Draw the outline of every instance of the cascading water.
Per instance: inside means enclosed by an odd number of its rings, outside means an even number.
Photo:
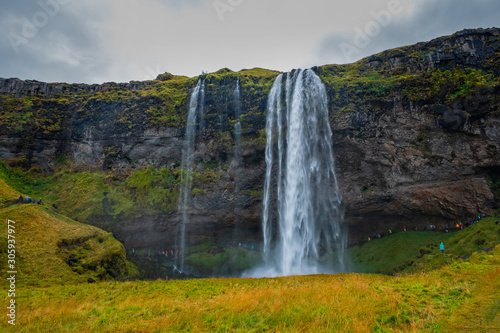
[[[344,271],[344,261],[345,235],[342,228],[343,216],[341,208],[341,198],[335,172],[331,138],[332,134],[328,118],[327,95],[323,84],[318,76],[311,70],[296,70],[293,76],[289,73],[280,76],[276,79],[269,95],[266,125],[267,142],[265,154],[267,167],[263,203],[263,255],[265,266],[247,274],[255,276],[269,276],[331,273]],[[286,77],[284,88],[282,81]]]
[[[180,191],[178,205],[178,219],[179,219],[176,243],[180,256],[176,254],[177,270],[184,271],[185,235],[186,225],[188,218],[188,211],[192,205],[192,176],[196,138],[197,113],[200,112],[200,122],[203,117],[204,97],[204,91],[205,83],[199,80],[191,95],[189,106],[185,137],[182,158]]]
[[[241,162],[242,157],[241,152],[241,133],[242,129],[240,120],[241,114],[240,90],[239,85],[239,78],[238,78],[235,89],[233,93],[234,113],[235,120],[237,121],[234,126],[235,151],[234,153],[235,155],[234,162],[235,166],[239,166]]]
[[[199,108],[200,112],[199,125],[199,134],[200,138],[203,138],[205,134],[205,116],[204,112],[205,108],[205,81],[203,81],[200,88],[199,97]]]

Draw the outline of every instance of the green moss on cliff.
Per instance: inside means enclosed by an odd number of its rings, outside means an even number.
[[[481,70],[458,68],[444,71],[437,70],[419,75],[404,75],[400,77],[403,88],[403,96],[412,101],[436,102],[446,104],[451,104],[457,100],[469,98],[485,90],[493,89],[500,85],[500,79],[492,74]]]
[[[114,174],[112,170],[104,171],[73,171],[71,164],[63,165],[59,171],[52,175],[46,175],[31,171],[26,172],[21,169],[14,170],[0,162],[0,176],[8,184],[24,195],[34,198],[41,198],[43,203],[55,211],[78,221],[86,223],[107,229],[111,229],[114,224],[130,222],[145,215],[171,214],[176,212],[177,208],[180,184],[180,177],[183,170],[179,167],[170,169],[166,168],[159,169],[148,167],[122,174]],[[218,181],[222,175],[219,164],[195,164],[192,175],[193,195],[203,194],[206,187]]]
[[[367,67],[363,60],[358,63],[340,66],[336,65],[323,66],[318,69],[318,73],[326,85],[329,102],[333,109],[333,114],[338,115],[345,112],[357,112],[362,111],[379,113],[391,107],[395,100],[402,97],[404,101],[415,102],[422,106],[438,104],[451,106],[455,103],[465,104],[459,108],[465,108],[468,113],[471,105],[475,108],[472,112],[479,108],[479,103],[493,107],[499,103],[498,96],[491,93],[500,87],[500,79],[491,72],[470,68],[456,67],[449,70],[436,69],[431,71],[416,73],[400,69],[394,70],[377,70]],[[486,96],[478,100],[477,96]]]
[[[26,125],[30,124],[33,114],[33,103],[31,99],[27,98],[18,98],[11,96],[6,96],[0,95],[0,128],[2,133],[7,133],[11,132],[15,133],[19,133],[23,131]]]

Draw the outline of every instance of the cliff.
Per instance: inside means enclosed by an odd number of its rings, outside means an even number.
[[[0,157],[12,167],[23,167],[41,175],[48,185],[40,185],[49,203],[71,217],[109,230],[129,248],[172,246],[178,220],[176,211],[182,150],[190,92],[200,78],[206,82],[205,116],[201,122],[195,156],[194,201],[188,226],[189,244],[216,238],[221,243],[243,240],[258,243],[260,239],[261,201],[265,170],[264,148],[266,139],[264,131],[267,95],[278,72],[260,69],[244,70],[237,73],[225,69],[197,78],[178,77],[166,73],[152,81],[97,85],[51,84],[13,79],[0,79]],[[371,234],[406,225],[450,224],[472,218],[478,214],[492,214],[498,203],[500,126],[499,112],[500,100],[500,33],[498,28],[463,31],[428,42],[383,52],[350,65],[331,65],[313,68],[327,86],[335,155],[351,243],[359,242]],[[239,118],[242,126],[241,163],[236,163],[234,125]],[[233,93],[238,79],[241,87],[241,119],[237,115]]]

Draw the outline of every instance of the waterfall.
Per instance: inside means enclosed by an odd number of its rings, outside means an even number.
[[[343,214],[341,207],[341,197],[336,176],[331,137],[332,133],[329,123],[326,90],[319,77],[311,70],[297,70],[293,75],[289,73],[278,76],[269,93],[266,126],[267,143],[265,151],[266,165],[266,177],[264,187],[262,228],[263,226],[263,256],[266,267],[254,271],[251,275],[259,276],[295,275],[339,272],[344,270],[345,235],[342,228]],[[284,75],[286,80],[283,88]]]
[[[180,256],[175,258],[180,271],[184,271],[185,237],[186,225],[188,218],[188,211],[192,206],[192,176],[196,138],[197,111],[199,110],[200,116],[200,123],[202,125],[204,97],[204,89],[205,83],[199,80],[191,95],[189,106],[185,137],[182,154],[181,175],[181,179],[178,206],[178,229],[176,243]]]
[[[205,81],[203,81],[201,85],[199,95],[200,95],[199,100],[200,100],[199,105],[200,114],[199,123],[199,138],[203,138],[205,134],[205,116],[204,112],[205,108]]]
[[[236,82],[236,86],[233,93],[234,113],[235,120],[236,122],[234,126],[234,137],[235,143],[234,162],[235,166],[239,166],[242,162],[241,143],[241,133],[242,129],[241,124],[241,105],[240,98],[239,77]]]

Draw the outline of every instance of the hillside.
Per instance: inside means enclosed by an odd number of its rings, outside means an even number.
[[[14,190],[0,178],[0,259],[3,265],[7,265],[7,224],[9,219],[15,222],[16,256],[16,264],[18,283],[22,285],[47,286],[58,284],[70,284],[86,282],[90,278],[97,280],[124,279],[138,275],[137,268],[126,260],[123,245],[116,241],[111,234],[97,228],[85,224],[79,223],[61,215],[54,213],[44,205],[15,202],[21,193]],[[7,270],[2,268],[1,277],[6,278]]]

